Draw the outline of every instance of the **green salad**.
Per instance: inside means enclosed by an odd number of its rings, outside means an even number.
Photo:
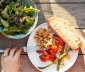
[[[27,33],[31,26],[34,24],[35,20],[33,16],[33,13],[38,12],[39,12],[39,10],[35,8],[32,8],[34,7],[27,5],[29,4],[23,4],[22,0],[5,0],[5,1],[0,3],[0,26],[4,27],[3,28],[3,33],[7,35],[15,35],[21,33]]]

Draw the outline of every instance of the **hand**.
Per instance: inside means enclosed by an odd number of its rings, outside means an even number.
[[[82,46],[84,49],[85,47],[85,39],[83,37],[79,37],[80,42],[81,40]],[[85,30],[83,30],[84,35],[85,34]]]
[[[16,49],[18,48],[11,48],[13,49],[8,48],[4,51],[4,55],[3,53],[1,59],[2,70],[5,72],[18,72],[19,71],[20,63],[20,55],[22,51],[22,48]]]

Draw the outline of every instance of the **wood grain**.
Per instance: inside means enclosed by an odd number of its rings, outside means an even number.
[[[85,0],[33,0],[34,3],[44,3],[48,2],[53,3],[60,2],[64,2],[62,3],[67,2],[68,4],[68,2],[72,3],[70,2],[81,2],[79,3],[84,2],[85,2]]]
[[[0,33],[0,49],[3,49],[11,47],[11,39],[10,39],[6,37]]]
[[[78,25],[78,27],[76,25],[76,28],[83,28],[85,27],[85,4],[43,4],[45,5],[42,4],[38,5],[37,3],[37,8],[40,9],[42,13],[42,11],[43,9],[43,14],[45,19],[47,20],[50,16],[54,16],[61,17],[65,18],[70,21],[70,22]],[[43,17],[41,20],[40,18],[39,20],[43,21]],[[42,17],[41,15],[38,16]],[[41,9],[42,9],[42,10],[41,10]]]
[[[18,72],[41,72],[37,70],[32,64],[29,59],[27,55],[21,55],[21,60],[20,67],[20,71]]]
[[[19,39],[11,39],[11,47],[23,47],[27,45],[28,37],[30,36],[27,36],[27,37]]]

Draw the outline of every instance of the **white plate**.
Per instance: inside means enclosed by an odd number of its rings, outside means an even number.
[[[42,62],[39,58],[39,54],[37,52],[36,54],[37,47],[35,46],[37,46],[35,41],[34,38],[36,31],[40,28],[44,28],[48,29],[47,23],[44,23],[35,28],[33,32],[30,34],[27,45],[27,50],[28,56],[30,60],[35,67],[42,72],[56,72],[56,70],[57,64],[55,64],[45,69],[38,69],[39,65],[40,67],[48,65],[50,62],[51,61],[46,62]],[[78,56],[78,51],[70,51],[69,54],[71,58],[72,59],[67,60],[69,59],[65,59],[64,62],[64,66],[61,65],[60,67],[60,71],[58,72],[64,72],[70,68],[75,62]],[[30,51],[31,48],[33,51]],[[33,47],[30,47],[31,46]]]

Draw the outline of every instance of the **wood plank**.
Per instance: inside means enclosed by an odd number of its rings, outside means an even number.
[[[53,11],[52,13],[51,5],[49,4],[43,4],[45,5],[40,4],[36,4],[37,7],[40,11],[38,15],[39,16],[37,26],[41,24],[46,22],[46,21],[49,17],[53,16]]]
[[[20,67],[20,71],[18,72],[41,72],[35,68],[30,61],[27,55],[21,55],[21,60]]]
[[[48,4],[46,4],[42,5],[44,4],[38,5],[37,3],[37,8],[41,10],[42,14],[45,16],[45,17],[41,18],[42,16],[41,14],[40,16],[41,12],[39,15],[40,19],[38,20],[43,22],[43,19],[45,18],[47,20],[50,16],[54,16],[66,18],[68,20],[73,24],[77,24],[76,28],[85,28],[85,4],[50,4],[52,5]],[[42,12],[42,11],[43,11],[44,12]]]
[[[41,3],[50,3],[48,2],[53,3],[67,3],[70,2],[68,3],[74,2],[78,2],[76,3],[81,2],[85,2],[85,0],[33,0],[33,2],[38,4]]]
[[[3,49],[11,47],[11,39],[10,39],[6,37],[0,33],[0,49]]]
[[[30,36],[27,36],[27,37],[19,39],[11,39],[11,47],[23,47],[27,45],[28,37]]]
[[[35,68],[32,64],[29,59],[26,55],[22,55],[21,57],[21,61],[20,72],[41,72]],[[79,55],[74,65],[67,71],[65,72],[85,72],[85,63],[84,65],[85,61],[85,55]]]

